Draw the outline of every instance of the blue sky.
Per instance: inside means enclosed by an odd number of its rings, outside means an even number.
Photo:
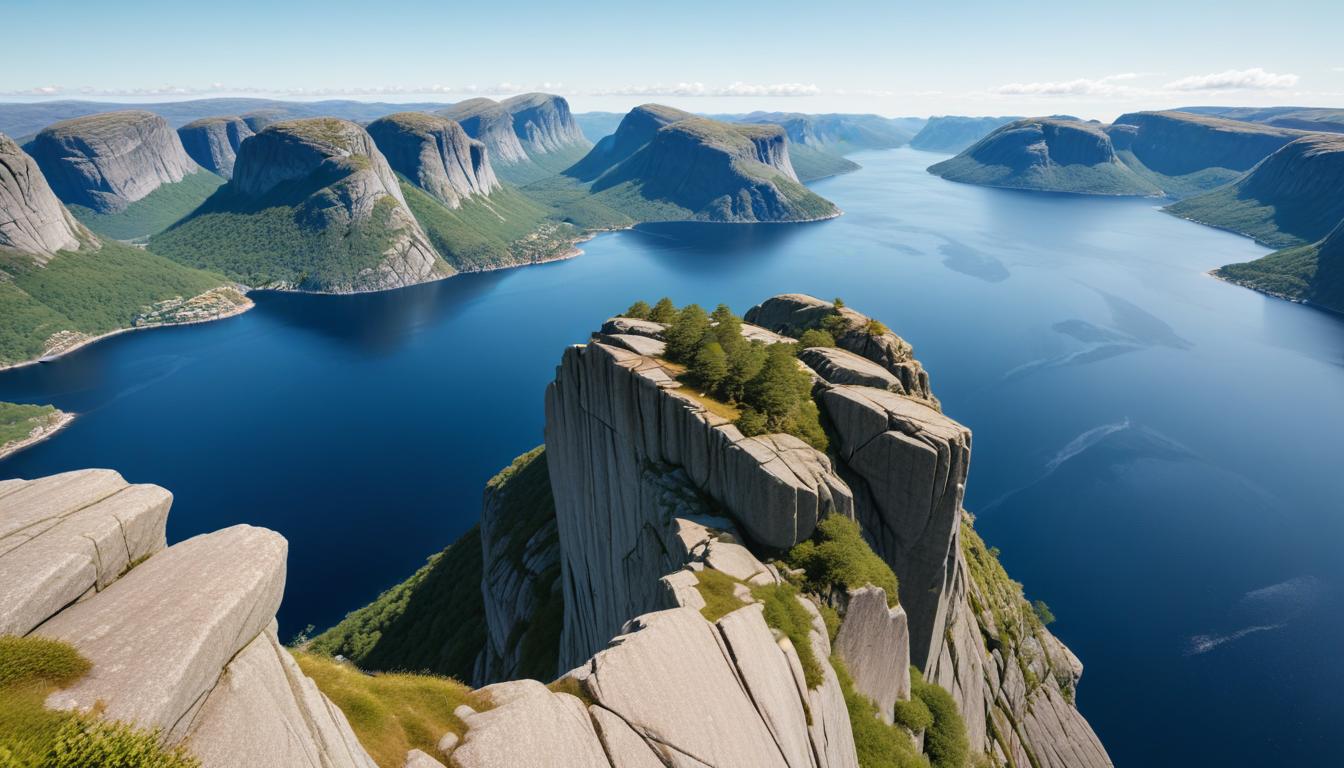
[[[702,112],[764,110],[877,112],[886,115],[1067,113],[1106,119],[1131,109],[1200,104],[1344,106],[1344,3],[1336,2],[1042,2],[754,2],[484,2],[237,0],[227,3],[4,0],[6,45],[0,52],[0,101],[64,98],[163,100],[221,95],[449,101],[541,89],[566,95],[577,110],[621,110],[652,100]]]

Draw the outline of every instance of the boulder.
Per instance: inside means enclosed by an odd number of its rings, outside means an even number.
[[[106,717],[150,728],[164,728],[168,740],[177,741],[206,693],[216,684],[224,665],[261,633],[275,615],[284,589],[287,543],[277,533],[239,524],[217,532],[194,537],[157,554],[91,598],[67,608],[35,630],[34,634],[70,643],[94,665],[83,679],[47,697],[49,708],[91,711],[98,707]]]
[[[242,118],[235,116],[206,117],[181,126],[177,131],[185,151],[198,165],[227,179],[232,176],[238,151],[243,141],[255,134]]]
[[[630,334],[603,334],[598,336],[596,340],[608,345],[622,348],[643,356],[656,357],[661,357],[665,354],[666,346],[664,342],[644,335]]]
[[[971,431],[926,405],[888,391],[849,385],[828,387],[820,396],[821,406],[834,427],[834,448],[854,479],[857,516],[874,549],[894,569],[900,584],[900,601],[909,616],[911,661],[922,669],[941,652],[955,565],[960,554],[957,539],[971,447]]]
[[[6,135],[0,133],[0,250],[7,249],[38,257],[40,263],[44,263],[58,251],[79,249],[81,242],[97,242],[83,226],[79,224],[56,196],[36,162]]]
[[[13,494],[6,502],[3,517],[8,520],[22,514],[27,521],[25,528],[0,538],[0,634],[25,634],[84,595],[103,590],[134,565],[165,547],[165,524],[172,497],[165,489],[150,485],[129,486],[113,471],[88,470],[63,474],[29,484],[31,491]]]
[[[902,394],[906,391],[899,378],[883,367],[854,353],[838,348],[817,347],[801,350],[798,357],[826,381],[833,384],[851,384],[884,389]]]
[[[594,705],[589,707],[589,712],[613,768],[665,768],[665,764],[648,744],[622,719],[614,713],[600,706]]]
[[[536,681],[524,680],[490,686],[480,690],[495,703],[494,709],[468,714],[464,719],[468,729],[461,743],[452,753],[452,763],[458,768],[543,768],[557,764],[556,759],[562,755],[565,768],[611,768],[584,704],[571,695],[552,692]]]
[[[896,700],[908,700],[911,694],[909,634],[906,614],[900,606],[889,608],[885,590],[870,585],[849,592],[846,612],[835,642],[835,651],[843,659],[858,692],[870,698],[877,706],[879,717],[889,724],[893,721],[894,708]]]
[[[665,325],[651,321],[624,317],[614,317],[605,321],[601,328],[601,333],[608,335],[636,335],[645,336],[652,339],[661,340],[666,329]]]

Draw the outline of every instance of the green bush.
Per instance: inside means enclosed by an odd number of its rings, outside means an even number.
[[[93,719],[72,719],[62,727],[48,756],[41,764],[42,768],[194,768],[201,764],[182,745],[168,749],[159,744],[160,732],[138,731],[119,723],[104,722]]]
[[[722,572],[712,569],[706,568],[697,572],[697,588],[706,604],[700,611],[705,619],[712,622],[746,605],[736,594],[736,588],[741,582]]]
[[[885,589],[889,606],[895,606],[898,601],[898,579],[889,566],[875,553],[864,539],[857,522],[841,515],[832,515],[820,521],[812,538],[797,545],[787,554],[786,561],[791,567],[802,569],[806,574],[806,586],[808,590],[823,595],[835,592],[845,592],[870,584]]]
[[[923,732],[933,724],[933,715],[925,703],[920,698],[916,697],[906,701],[898,700],[895,705],[894,712],[894,722],[903,726],[914,733]]]
[[[950,693],[938,685],[926,682],[916,669],[912,667],[912,694],[923,703],[932,715],[932,723],[926,731],[924,749],[930,760],[932,768],[965,768],[969,758],[970,748],[966,726]]]
[[[835,347],[836,343],[834,338],[831,334],[824,330],[818,329],[809,329],[802,334],[799,338],[798,343],[801,348],[828,347]]]
[[[678,311],[671,299],[667,297],[663,297],[657,301],[650,313],[649,318],[652,321],[664,324],[668,324],[674,321],[677,317]]]
[[[644,320],[649,320],[653,309],[644,300],[638,300],[631,305],[621,316]]]
[[[824,680],[821,664],[813,650],[810,638],[812,619],[810,612],[799,602],[801,598],[798,589],[787,583],[753,587],[752,595],[763,604],[765,619],[768,625],[784,634],[790,639],[799,658],[808,689],[819,687]]]
[[[837,655],[832,655],[831,663],[838,679],[848,712],[860,768],[929,768],[929,761],[916,750],[910,735],[899,727],[887,724],[879,719],[876,705],[869,699],[856,691],[852,680],[842,659]]]
[[[1047,626],[1055,622],[1056,618],[1046,603],[1042,600],[1037,599],[1032,604],[1033,611],[1043,626]]]

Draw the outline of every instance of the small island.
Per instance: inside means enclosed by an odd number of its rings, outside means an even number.
[[[48,438],[67,425],[75,418],[74,414],[64,412],[50,405],[35,405],[0,402],[0,459],[1,459]]]

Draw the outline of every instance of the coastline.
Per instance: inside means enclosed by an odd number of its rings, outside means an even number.
[[[52,437],[75,420],[76,414],[58,410],[54,413],[55,419],[54,423],[44,427],[38,434],[0,446],[0,461],[25,449],[42,442]]]

